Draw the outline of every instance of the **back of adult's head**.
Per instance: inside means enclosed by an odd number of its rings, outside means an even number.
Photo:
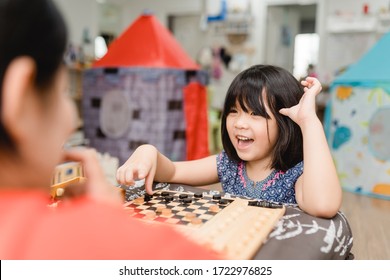
[[[0,117],[2,108],[3,82],[6,71],[11,62],[18,57],[28,56],[35,62],[36,72],[34,84],[37,88],[44,89],[49,86],[52,81],[54,76],[62,61],[67,39],[66,25],[59,11],[51,0],[0,0]],[[3,126],[2,120],[0,118],[0,149],[8,149],[15,150],[15,145]]]

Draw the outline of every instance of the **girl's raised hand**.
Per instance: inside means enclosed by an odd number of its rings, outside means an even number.
[[[152,194],[152,186],[154,178],[156,172],[157,162],[157,158],[158,152],[156,148],[150,145],[143,145],[138,147],[131,156],[123,165],[118,168],[116,176],[118,183],[125,185],[134,185],[135,181],[145,179],[145,188],[147,193]]]
[[[304,93],[301,99],[298,104],[290,108],[284,108],[278,111],[282,114],[290,118],[300,126],[304,124],[308,120],[312,119],[313,117],[317,117],[316,112],[316,108],[315,99],[322,89],[321,83],[316,78],[312,77],[308,77],[300,83],[304,86]]]

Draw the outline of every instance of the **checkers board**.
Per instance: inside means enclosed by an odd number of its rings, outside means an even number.
[[[261,247],[276,224],[283,215],[285,211],[285,207],[280,205],[264,204],[260,204],[256,201],[238,198],[224,197],[220,195],[209,195],[205,193],[191,193],[161,190],[154,193],[153,196],[145,195],[124,204],[124,209],[129,215],[151,223],[160,222],[171,225],[195,241],[205,246],[210,247],[216,251],[223,254],[230,259],[251,259]]]

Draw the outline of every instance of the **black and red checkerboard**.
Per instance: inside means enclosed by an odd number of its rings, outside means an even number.
[[[202,223],[205,223],[211,219],[234,200],[228,199],[224,199],[220,197],[214,197],[211,195],[205,195],[201,193],[194,194],[192,193],[185,193],[187,196],[186,200],[182,197],[184,193],[180,192],[170,191],[158,191],[151,197],[147,199],[139,205],[136,200],[131,201],[124,204],[125,210],[131,208],[131,216],[142,219],[150,220],[150,219],[145,216],[148,211],[152,211],[156,212],[156,217],[151,220],[159,222],[180,225],[188,225],[195,226],[190,223],[190,220],[186,218],[186,213],[192,213],[196,214],[196,217],[202,220]],[[163,206],[168,209],[171,209],[171,215],[167,216],[157,211],[158,206]],[[219,206],[217,211],[210,211],[210,206],[215,205]]]

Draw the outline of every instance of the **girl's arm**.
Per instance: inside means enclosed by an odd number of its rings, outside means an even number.
[[[296,199],[301,209],[312,215],[322,217],[329,218],[334,216],[340,208],[342,200],[342,192],[334,163],[332,158],[321,122],[318,118],[315,111],[315,97],[321,90],[321,86],[318,80],[314,78],[308,78],[301,83],[305,86],[305,93],[298,104],[288,109],[283,109],[279,112],[289,117],[299,125],[301,129],[303,137],[304,171],[302,175],[297,181],[295,187],[296,195]]]
[[[342,199],[342,193],[335,166],[326,140],[321,122],[317,119],[310,122],[305,123],[301,128],[303,134],[304,166],[304,170],[303,174],[298,180],[295,187],[296,193],[296,198],[299,205],[303,210],[314,215],[329,218],[334,216],[340,208]]]
[[[152,145],[142,145],[136,149],[136,150],[131,156],[117,171],[117,181],[122,184],[129,185],[133,185],[135,180],[145,179],[145,185],[147,193],[152,193],[152,185],[154,180],[162,182],[178,183],[198,186],[210,184],[218,182],[217,168],[216,161],[216,156],[210,156],[202,159],[190,161],[174,162],[162,154]]]

